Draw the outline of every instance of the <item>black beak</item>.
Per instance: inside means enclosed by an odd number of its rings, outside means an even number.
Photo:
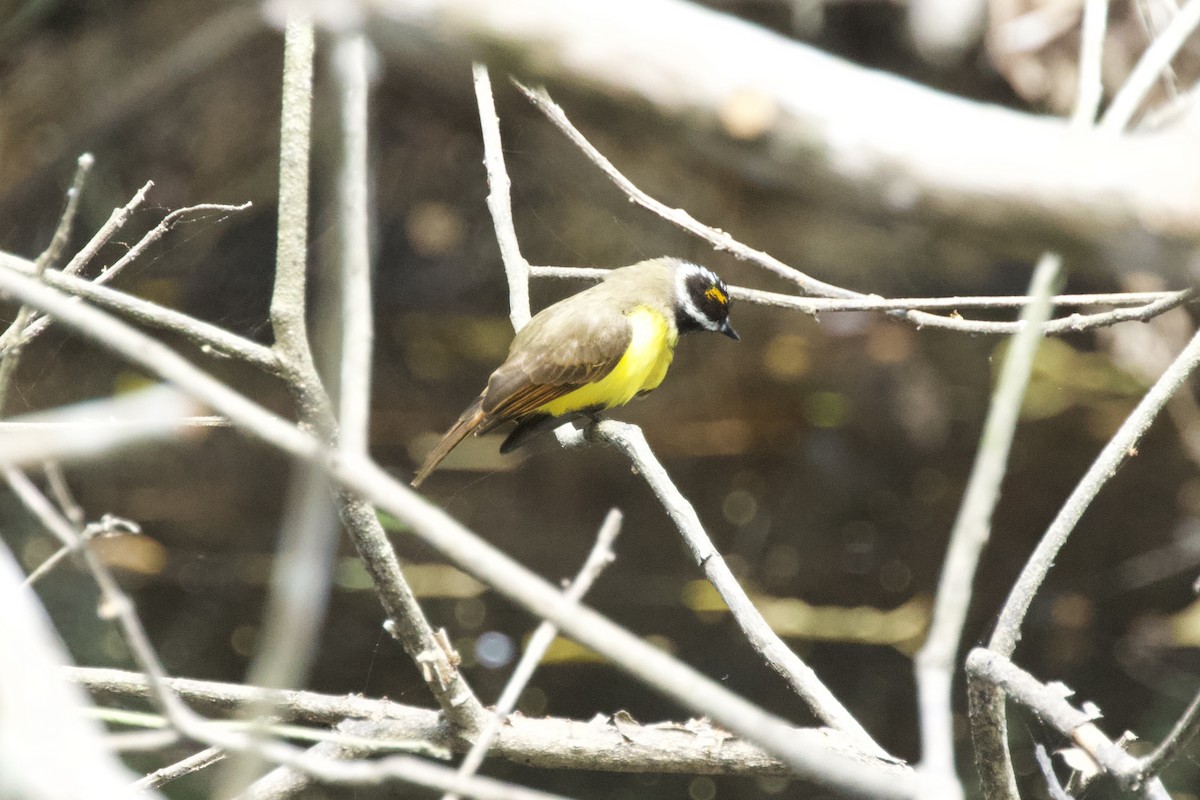
[[[740,336],[732,327],[727,319],[723,323],[719,330],[719,332],[735,341],[740,341]]]

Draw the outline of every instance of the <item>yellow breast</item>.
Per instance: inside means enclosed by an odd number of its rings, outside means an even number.
[[[624,355],[611,372],[599,381],[584,386],[538,408],[536,412],[559,416],[592,407],[609,408],[625,404],[640,393],[656,388],[664,379],[672,359],[678,335],[662,313],[640,306],[627,315],[632,331],[631,341]]]

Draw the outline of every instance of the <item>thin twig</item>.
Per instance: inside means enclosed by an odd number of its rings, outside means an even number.
[[[272,375],[277,375],[279,371],[278,359],[272,349],[216,326],[127,293],[74,276],[51,270],[42,276],[46,283],[144,325],[178,334],[200,347],[205,354],[242,360]],[[0,253],[0,268],[13,269],[24,274],[33,274],[35,264],[6,253]],[[25,335],[32,333],[27,326]]]
[[[792,282],[809,294],[842,299],[852,299],[872,302],[878,299],[849,289],[820,281],[793,268],[764,252],[749,247],[722,230],[700,223],[684,210],[673,208],[651,197],[622,174],[574,126],[561,108],[542,89],[534,90],[517,83],[518,87],[541,112],[554,124],[613,182],[634,201],[670,222],[708,242],[719,252],[728,252],[735,257],[758,265]],[[916,309],[903,309],[888,312],[893,316],[919,328],[935,328],[968,333],[991,334],[1011,334],[1019,330],[1019,323],[967,320],[957,316],[943,316]],[[1046,325],[1046,333],[1075,332],[1097,326],[1102,326],[1143,316],[1129,316],[1128,312],[1113,311],[1096,318],[1085,319],[1075,316]],[[1173,304],[1156,305],[1144,311],[1152,317]],[[776,305],[782,304],[787,295],[778,295]],[[1173,305],[1184,301],[1181,295]]]
[[[124,206],[113,211],[107,221],[101,226],[84,247],[73,256],[61,271],[70,275],[78,275],[87,267],[98,252],[143,204],[149,191],[154,185],[153,181],[147,181]],[[12,330],[11,327],[0,340],[4,344]]]
[[[1049,755],[1044,745],[1039,742],[1034,747],[1035,758],[1043,774],[1048,792],[1052,800],[1075,800],[1060,784]]]
[[[708,536],[693,506],[676,487],[652,451],[639,427],[613,420],[606,420],[588,429],[587,437],[615,446],[623,452],[650,487],[678,529],[698,565],[724,601],[753,648],[779,673],[825,724],[848,735],[867,753],[881,757],[888,756],[812,671],[773,631],[749,598]]]
[[[151,772],[133,784],[133,788],[141,790],[155,789],[175,780],[203,769],[225,759],[228,755],[227,751],[217,747],[209,747],[175,763]]]
[[[227,750],[244,750],[312,773],[330,781],[373,783],[389,779],[397,779],[443,791],[451,790],[477,798],[548,800],[552,796],[481,778],[460,778],[451,770],[411,757],[392,756],[374,762],[344,763],[309,756],[302,750],[279,742],[263,741],[245,733],[225,732],[205,722],[180,700],[171,689],[160,661],[154,651],[131,601],[120,589],[105,565],[88,547],[81,547],[84,558],[101,591],[101,613],[116,620],[135,660],[145,671],[151,697],[173,727],[181,734]],[[0,473],[27,509],[63,540],[78,541],[79,535],[19,469],[0,465]]]
[[[472,775],[477,772],[498,734],[551,644],[558,635],[558,628],[551,622],[543,621],[534,632],[495,705],[491,717],[478,735],[458,769],[459,775]],[[596,540],[579,573],[564,591],[564,595],[575,602],[581,600],[601,573],[616,558],[612,547],[620,532],[623,517],[619,509],[613,508],[608,513],[598,532]],[[447,794],[442,800],[459,800],[455,795]]]
[[[730,288],[732,298],[754,304],[792,309],[813,315],[825,312],[866,311],[908,312],[923,309],[966,309],[1022,307],[1030,302],[1028,296],[913,298],[883,298],[875,295],[856,298],[825,298],[790,295],[735,286]],[[1172,292],[1159,292],[1059,295],[1052,298],[1053,305],[1077,306],[1090,305],[1115,305],[1115,310],[1090,314],[1074,314],[1047,322],[1041,328],[1044,335],[1082,332],[1129,321],[1147,321],[1192,299],[1196,293],[1191,289]],[[939,317],[938,328],[971,334],[1010,335],[1019,332],[1026,324],[1022,321],[1000,321],[970,320],[955,316]],[[570,279],[599,280],[609,273],[606,269],[535,266],[531,268],[531,276]]]
[[[489,73],[486,66],[476,62],[472,67],[477,104],[481,125],[485,156],[484,161],[489,187],[487,202],[508,279],[510,317],[514,330],[519,331],[531,318],[528,284],[530,265],[521,252],[513,220],[510,195],[511,185],[504,159],[502,142]]]
[[[1072,126],[1081,129],[1093,126],[1103,97],[1103,50],[1107,27],[1109,0],[1085,0],[1081,32],[1081,42],[1076,100],[1071,118]]]
[[[653,688],[781,757],[801,774],[856,795],[876,795],[875,800],[913,797],[917,787],[909,771],[884,768],[883,763],[833,756],[795,738],[792,727],[625,630],[594,611],[566,600],[560,591],[420,497],[364,456],[332,456],[319,440],[212,378],[165,346],[98,309],[74,302],[55,290],[19,274],[0,270],[0,290],[43,310],[72,329],[98,341],[119,356],[166,379],[230,419],[237,427],[290,455],[321,463],[340,484],[411,526],[412,532],[468,571],[534,613],[556,623],[568,636],[602,654]]]
[[[952,682],[980,553],[990,537],[992,515],[997,503],[1020,410],[1042,335],[1041,329],[1053,310],[1049,300],[1061,269],[1061,257],[1049,253],[1040,259],[1030,284],[1030,303],[1022,313],[1023,330],[1015,335],[1007,351],[985,423],[964,496],[953,527],[938,583],[929,633],[915,660],[922,743],[921,770],[945,796],[961,797],[963,791],[955,770],[952,700]]]
[[[1142,761],[1142,772],[1146,775],[1157,775],[1179,756],[1200,731],[1200,692],[1198,692],[1184,713],[1176,722],[1168,736],[1147,756]]]
[[[69,239],[84,183],[94,163],[94,157],[90,154],[84,154],[78,159],[76,171],[71,185],[67,193],[67,202],[51,240],[45,251],[35,260],[34,274],[41,278],[47,270],[57,266],[60,257]],[[20,360],[21,349],[17,347],[6,350],[0,357],[0,413],[3,413],[12,379]],[[34,312],[29,307],[21,305],[11,326],[14,331],[24,330]]]
[[[760,251],[755,250],[743,244],[727,233],[701,223],[683,209],[672,208],[644,192],[625,176],[576,128],[563,111],[544,89],[532,89],[514,80],[515,84],[537,109],[541,112],[557,127],[615,184],[633,201],[679,227],[708,242],[719,252],[728,252],[737,258],[758,264],[795,284],[811,295],[834,297],[858,297],[858,293],[813,278]]]
[[[75,498],[67,483],[65,475],[59,463],[55,461],[47,461],[44,466],[44,471],[51,495],[57,503],[64,516],[77,528],[82,528],[86,521],[86,514]]]
[[[72,525],[81,530],[78,540],[63,542],[61,547],[28,575],[24,582],[24,586],[31,586],[55,568],[63,559],[79,550],[94,538],[104,536],[140,534],[142,530],[137,523],[106,513],[100,522],[85,526],[79,525],[70,520]]]
[[[84,184],[95,162],[94,156],[90,153],[85,153],[77,159],[77,168],[67,195],[67,203],[48,247],[37,259],[38,266],[43,272],[47,269],[56,269],[70,238]]]
[[[1172,19],[1165,29],[1158,34],[1143,54],[1101,119],[1099,129],[1110,132],[1116,132],[1125,128],[1157,80],[1200,23],[1200,0],[1189,0]]]
[[[1030,303],[1029,295],[993,296],[966,296],[886,298],[873,294],[862,299],[809,297],[770,292],[731,285],[729,289],[733,298],[756,304],[794,308],[810,313],[819,313],[825,311],[858,311],[889,310],[987,308],[1020,308]],[[1054,305],[1067,307],[1092,305],[1131,306],[1143,305],[1176,296],[1180,292],[1162,291],[1054,295],[1051,299]],[[602,280],[610,273],[610,269],[535,265],[530,267],[531,277],[577,280]]]
[[[693,507],[674,486],[637,427],[605,421],[596,432],[600,439],[616,445],[626,454],[650,484],[692,550],[697,561],[730,608],[753,648],[780,674],[825,723],[857,740],[864,752],[879,756],[887,755],[799,657],[774,633],[750,600],[711,543]],[[485,135],[485,161],[492,190],[489,202],[510,288],[510,299],[519,305],[509,308],[516,329],[528,319],[528,265],[520,254],[512,218],[508,188],[510,184],[503,162],[499,129],[486,68],[475,65],[477,103]],[[568,424],[558,428],[556,434],[563,446],[583,441]],[[610,174],[634,192],[639,191],[609,164]],[[680,210],[686,224],[700,225]],[[645,195],[638,195],[648,204],[658,203]],[[596,158],[606,164],[604,157],[592,148]],[[591,147],[580,135],[581,146]],[[566,126],[574,131],[563,115]]]
[[[89,430],[99,428],[135,430],[146,428],[149,420],[134,416],[132,412],[125,412],[116,407],[114,416],[88,418],[85,414],[72,414],[72,418],[56,421],[51,418],[55,413],[30,415],[0,421],[0,435],[33,434],[53,434],[57,435],[85,433]],[[232,425],[226,417],[211,415],[198,416],[185,416],[161,420],[171,424],[173,429],[202,428],[227,428]],[[95,401],[87,405],[94,408],[90,413],[97,414],[108,409],[103,405],[104,401]],[[178,397],[183,395],[166,391]],[[191,403],[186,408],[196,408]]]
[[[312,21],[291,19],[286,32],[281,135],[279,219],[276,271],[270,314],[281,375],[290,392],[303,426],[320,434],[321,446],[309,441],[299,449],[312,454],[328,446],[337,447],[338,428],[330,398],[317,371],[309,342],[306,314],[306,272],[313,31]],[[361,497],[341,491],[338,496],[339,513],[374,584],[389,620],[384,625],[417,663],[424,680],[449,720],[464,731],[472,731],[486,718],[486,712],[457,668],[455,657],[444,640],[435,634],[401,571],[398,560],[371,504]],[[348,457],[365,458],[365,454],[344,451]]]
[[[215,213],[232,213],[250,208],[249,202],[238,205],[202,204],[178,209],[168,214],[119,259],[99,273],[93,280],[92,284],[101,285],[112,280],[144,253],[148,247],[159,240],[176,225],[193,215]],[[0,340],[0,354],[8,352],[15,347],[23,347],[52,324],[52,319],[41,316],[18,328],[14,323]],[[73,276],[77,274],[69,265],[61,272],[65,276]]]
[[[81,543],[81,536],[33,484],[24,473],[9,464],[0,466],[0,474],[25,507],[40,523],[61,540],[74,546],[83,556],[86,564],[101,593],[100,615],[116,621],[135,661],[147,676],[151,699],[166,716],[187,729],[198,727],[199,718],[165,686],[166,673],[153,648],[132,602],[122,591],[105,564],[90,548]]]
[[[749,742],[698,720],[641,725],[631,720],[577,721],[556,717],[513,717],[500,730],[492,754],[515,762],[545,768],[586,768],[599,771],[763,775],[787,775],[786,766]],[[396,742],[427,742],[434,748],[462,750],[468,745],[445,728],[435,710],[352,694],[335,696],[305,691],[288,691],[273,707],[281,722],[273,726],[331,726],[347,719],[376,721],[380,727],[369,736],[376,751]],[[279,694],[248,685],[169,677],[167,685],[196,710],[210,716],[229,716],[256,699]],[[66,679],[84,686],[101,702],[123,703],[146,697],[150,689],[144,674],[107,668],[66,667],[61,671]],[[797,728],[792,735],[815,746],[845,753],[856,751],[849,739],[826,728]],[[320,733],[339,743],[345,739],[322,728],[308,728],[309,733]]]
[[[397,738],[348,736],[326,728],[267,721],[260,729],[282,739],[307,742],[342,744],[360,748],[371,753],[396,752],[414,753],[446,761],[452,756],[450,751],[427,740]],[[157,749],[176,743],[179,737],[172,741],[150,735],[156,732],[172,734],[172,722],[160,714],[99,706],[84,709],[84,715],[115,725],[141,729],[111,734],[115,738],[114,749],[124,750]],[[252,731],[261,726],[258,720],[243,719],[207,719],[204,724],[206,730],[221,732],[239,732]],[[269,702],[282,694],[278,691],[256,687],[249,705],[261,702]],[[168,683],[173,687],[181,679],[169,679]],[[402,728],[406,723],[400,720],[395,727]],[[421,710],[436,717],[437,713]],[[154,742],[166,741],[165,745]],[[128,673],[138,677],[138,673]]]
[[[1103,733],[1095,723],[1096,714],[1078,710],[1065,700],[1071,692],[1060,684],[1044,684],[1003,656],[984,648],[975,648],[968,656],[966,662],[967,669],[974,679],[1002,689],[1004,693],[1036,713],[1041,720],[1071,740],[1097,764],[1129,790],[1149,789],[1148,797],[1170,799],[1158,778],[1146,778],[1142,772],[1142,761],[1131,755]]]
[[[1063,505],[1026,564],[1008,596],[988,645],[989,649],[1006,657],[1011,655],[1020,637],[1021,625],[1034,595],[1043,581],[1058,552],[1094,498],[1126,461],[1136,455],[1138,443],[1166,403],[1200,365],[1200,333],[1197,333],[1138,404],[1102,450]]]
[[[320,743],[310,748],[305,755],[312,758],[345,760],[367,758],[378,754],[389,741],[385,736],[378,735],[388,727],[377,722],[357,719],[347,719],[338,722],[334,730]],[[237,800],[288,800],[302,792],[313,783],[313,776],[288,766],[280,766],[259,778],[238,796]],[[412,742],[426,746],[424,750],[433,750],[424,742]],[[444,752],[436,757],[448,758],[450,753]],[[426,751],[425,755],[435,755]]]
[[[24,582],[24,586],[32,586],[52,571],[66,558],[75,552],[76,548],[69,545],[61,545],[58,549],[28,574]]]

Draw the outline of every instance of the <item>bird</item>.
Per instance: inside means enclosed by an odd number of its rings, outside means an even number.
[[[428,455],[411,484],[415,489],[468,434],[481,435],[509,421],[517,424],[499,448],[502,454],[513,451],[537,434],[582,417],[596,417],[600,411],[619,406],[658,387],[668,371],[679,335],[695,331],[716,331],[736,341],[741,339],[729,322],[731,299],[727,285],[710,269],[682,259],[664,256],[611,270],[602,282],[543,309],[515,334],[505,361],[492,373],[483,391],[463,412]]]

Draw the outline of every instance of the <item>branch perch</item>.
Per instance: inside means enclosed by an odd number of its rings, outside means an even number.
[[[876,796],[875,800],[913,797],[917,789],[910,772],[881,769],[880,763],[823,754],[796,740],[787,724],[616,625],[591,609],[570,602],[554,587],[403,486],[379,466],[362,457],[331,453],[321,442],[194,367],[170,349],[99,310],[75,302],[55,290],[17,273],[0,270],[0,289],[54,316],[59,322],[94,339],[123,358],[166,379],[230,419],[237,427],[290,455],[322,464],[337,482],[410,525],[414,533],[469,572],[539,616],[552,621],[575,640],[604,655],[649,686],[774,753],[801,774],[859,796]]]

